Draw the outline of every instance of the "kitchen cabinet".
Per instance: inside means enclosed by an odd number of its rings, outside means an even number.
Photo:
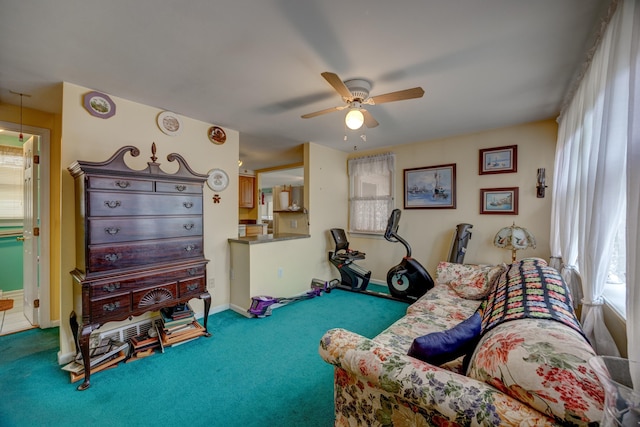
[[[247,208],[251,209],[254,208],[255,200],[255,179],[253,176],[239,175],[239,208]]]

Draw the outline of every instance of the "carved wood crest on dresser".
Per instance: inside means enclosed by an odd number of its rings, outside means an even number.
[[[152,146],[151,161],[144,170],[133,170],[126,165],[124,158],[127,153],[136,158],[141,152],[134,146],[121,147],[110,159],[103,162],[76,161],[67,168],[75,180],[76,212],[76,269],[70,273],[81,297],[76,298],[70,324],[83,359],[85,379],[78,389],[83,390],[90,386],[89,340],[91,332],[110,321],[119,321],[151,311],[155,311],[199,298],[204,302],[204,322],[205,336],[211,336],[206,329],[211,299],[206,287],[206,261],[203,250],[203,185],[208,176],[194,172],[181,155],[174,153],[167,155],[168,162],[176,161],[180,168],[173,174],[164,173],[157,162],[155,142]],[[82,313],[79,325],[76,313]]]

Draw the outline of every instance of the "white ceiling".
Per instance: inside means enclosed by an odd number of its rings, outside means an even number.
[[[257,169],[300,161],[299,151],[291,148],[308,141],[347,151],[353,150],[353,140],[344,142],[344,111],[302,120],[300,115],[343,104],[341,99],[319,73],[333,71],[343,79],[362,78],[372,81],[372,96],[418,86],[426,90],[423,98],[367,107],[381,125],[365,132],[367,141],[357,144],[359,149],[410,143],[555,117],[584,59],[610,0],[134,0],[11,0],[0,3],[0,102],[19,105],[19,97],[9,91],[26,93],[25,106],[53,112],[60,109],[59,82],[65,81],[239,131],[242,168]]]

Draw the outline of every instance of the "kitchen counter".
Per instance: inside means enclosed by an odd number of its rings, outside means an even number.
[[[227,240],[231,243],[238,243],[251,245],[256,244],[290,240],[299,239],[309,238],[311,236],[306,234],[282,233],[276,234],[267,234],[251,236],[247,236],[235,238],[230,238]]]
[[[304,292],[308,288],[311,278],[308,266],[303,260],[307,259],[313,240],[309,234],[279,233],[263,235],[232,238],[228,239],[230,250],[230,309],[250,318],[248,311],[252,303],[252,297],[263,295],[271,295],[282,297],[298,295]]]

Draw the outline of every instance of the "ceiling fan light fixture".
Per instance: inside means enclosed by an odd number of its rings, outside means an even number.
[[[348,128],[352,130],[356,130],[361,128],[364,122],[364,116],[360,109],[355,108],[350,110],[345,117],[345,123]]]

